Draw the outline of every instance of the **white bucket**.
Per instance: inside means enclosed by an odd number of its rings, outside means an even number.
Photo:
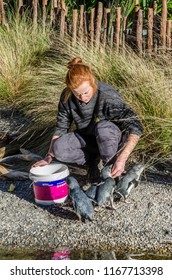
[[[66,165],[58,163],[53,163],[48,165],[35,167],[31,168],[30,172],[29,177],[33,182],[33,189],[35,198],[35,202],[38,204],[46,205],[50,205],[55,203],[60,204],[64,202],[67,199],[68,195],[68,186],[65,180],[69,173],[68,167]]]

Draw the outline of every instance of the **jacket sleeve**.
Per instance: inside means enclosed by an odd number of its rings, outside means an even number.
[[[123,100],[120,95],[116,95],[113,100],[110,101],[108,105],[109,116],[112,121],[118,125],[122,132],[126,132],[130,134],[135,134],[139,136],[141,136],[143,133],[143,127],[141,123],[141,122],[136,114]]]
[[[58,109],[57,118],[56,126],[54,134],[54,136],[61,136],[66,133],[67,133],[69,128],[70,128],[72,120],[71,119],[70,114],[70,110],[69,110],[67,102],[65,104],[64,99],[64,91],[61,95],[60,100],[58,105]]]

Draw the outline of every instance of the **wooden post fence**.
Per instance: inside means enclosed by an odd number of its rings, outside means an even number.
[[[171,50],[172,46],[172,36],[171,32],[172,26],[172,20],[167,20],[167,4],[168,0],[162,0],[162,11],[161,15],[157,14],[157,1],[152,1],[152,6],[148,8],[147,29],[147,34],[143,34],[143,12],[139,5],[139,0],[134,0],[135,6],[133,16],[133,23],[128,32],[127,25],[127,17],[121,17],[121,7],[116,7],[116,16],[114,20],[112,18],[112,25],[111,30],[109,29],[110,23],[111,9],[103,7],[103,3],[98,1],[98,7],[91,9],[90,13],[85,11],[85,5],[80,5],[80,10],[74,9],[72,13],[72,21],[66,20],[66,16],[68,10],[64,0],[30,0],[32,7],[33,23],[34,30],[36,29],[38,24],[38,4],[40,4],[42,8],[42,26],[43,32],[45,32],[46,22],[50,21],[54,29],[59,32],[61,38],[64,39],[65,34],[70,34],[72,38],[72,45],[75,46],[77,42],[77,36],[80,44],[84,44],[87,46],[89,41],[91,49],[94,45],[96,49],[100,49],[100,43],[105,49],[109,45],[119,51],[121,46],[125,52],[126,42],[141,55],[143,55],[147,52],[150,56],[154,51],[154,55],[160,50],[159,46],[161,46],[161,50]],[[0,24],[8,26],[6,14],[6,8],[5,10],[3,0],[0,0]],[[17,0],[18,5],[16,13],[22,16],[24,0]],[[51,5],[49,10],[46,6]]]

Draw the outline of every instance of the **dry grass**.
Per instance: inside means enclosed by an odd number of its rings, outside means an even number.
[[[164,55],[159,58],[143,58],[139,57],[132,51],[127,49],[125,53],[118,53],[107,48],[99,51],[95,48],[88,48],[84,45],[78,44],[72,47],[69,40],[61,41],[57,36],[51,37],[51,45],[48,39],[48,35],[44,35],[31,33],[28,38],[24,28],[18,27],[13,33],[6,34],[0,44],[0,95],[3,96],[3,100],[15,102],[16,106],[32,119],[33,129],[44,129],[48,127],[52,128],[55,124],[58,100],[61,92],[65,86],[64,81],[67,69],[66,66],[69,60],[78,55],[92,68],[97,78],[114,86],[120,92],[124,99],[138,114],[144,126],[144,135],[135,152],[138,155],[151,161],[159,159],[171,159],[172,143],[172,95],[171,93],[172,83],[171,55]],[[34,145],[39,148],[40,153],[43,154],[47,149],[46,133],[44,135],[44,142],[39,143],[41,136]],[[50,131],[47,129],[47,140],[50,136]],[[4,32],[0,29],[0,40]]]

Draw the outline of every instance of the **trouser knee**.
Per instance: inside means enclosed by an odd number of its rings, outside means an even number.
[[[85,164],[86,160],[87,160],[86,155],[82,149],[83,148],[85,144],[84,139],[76,134],[77,133],[70,132],[72,133],[68,133],[62,136],[55,141],[53,145],[53,152],[57,160],[68,163],[76,163],[81,165]]]
[[[109,121],[104,120],[102,121],[101,121],[96,124],[95,131],[96,140],[98,145],[100,155],[103,161],[107,161],[110,158],[117,152],[120,140],[121,140],[121,136],[122,134],[120,130],[116,125]]]

